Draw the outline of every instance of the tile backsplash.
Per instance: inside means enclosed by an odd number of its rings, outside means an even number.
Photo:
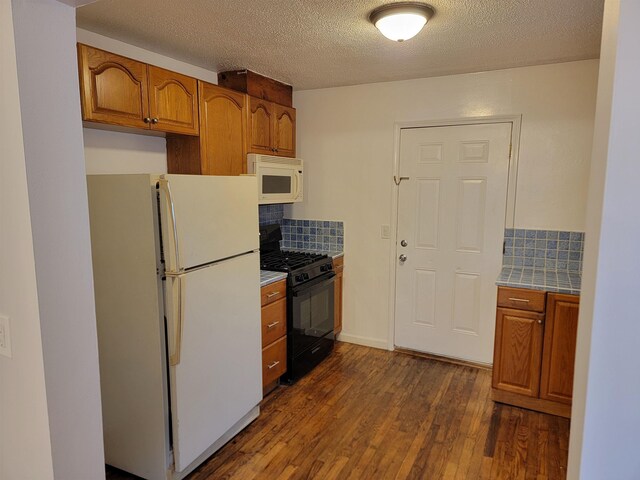
[[[344,245],[344,226],[342,221],[303,220],[295,219],[283,219],[281,224],[283,240],[281,244],[282,248],[292,248],[331,251],[343,251]]]
[[[582,272],[584,237],[584,232],[556,231],[521,229],[505,229],[505,246],[503,260],[503,266],[530,267],[542,268],[552,270],[566,270],[570,272]]]
[[[278,223],[278,224],[282,225],[282,221],[284,216],[284,204],[272,204],[270,205],[259,205],[259,225],[262,226],[262,225]]]

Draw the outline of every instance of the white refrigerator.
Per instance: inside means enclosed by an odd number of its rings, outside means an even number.
[[[184,477],[258,416],[261,397],[261,363],[258,204],[256,178],[230,176],[142,175],[91,175],[87,176],[99,348],[105,452],[107,464],[148,479],[179,479]]]

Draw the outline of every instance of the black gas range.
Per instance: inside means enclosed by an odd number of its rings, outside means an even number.
[[[291,383],[308,372],[329,355],[334,345],[334,274],[332,259],[326,255],[284,250],[279,249],[282,237],[279,224],[260,226],[260,259],[261,269],[287,273],[287,372],[283,379]]]

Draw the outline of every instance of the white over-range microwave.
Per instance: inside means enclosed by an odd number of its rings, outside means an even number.
[[[300,159],[257,154],[248,154],[248,173],[256,176],[258,181],[259,197],[259,204],[268,204],[301,202],[303,199],[303,161]]]

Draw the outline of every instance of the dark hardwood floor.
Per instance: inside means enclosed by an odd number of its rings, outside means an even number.
[[[189,480],[232,479],[479,479],[526,479],[545,480],[565,478],[569,435],[569,420],[495,403],[490,400],[491,376],[487,370],[343,343],[339,343],[331,357],[292,387],[281,387],[264,400],[260,417],[189,476]],[[132,478],[109,469],[107,479]]]

